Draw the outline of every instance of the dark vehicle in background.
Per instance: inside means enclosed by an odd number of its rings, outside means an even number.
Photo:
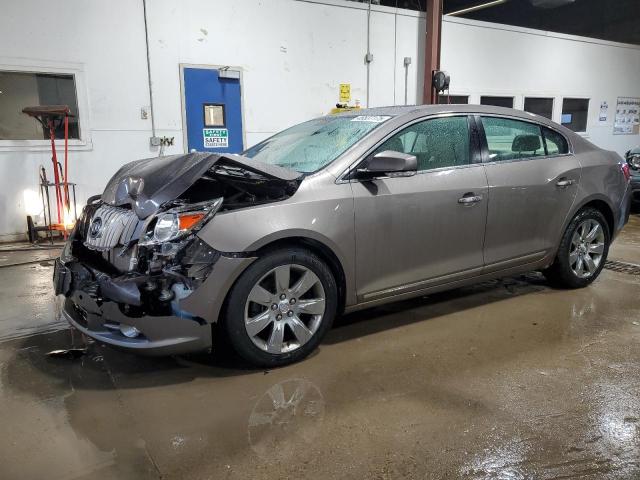
[[[63,313],[75,328],[101,342],[137,353],[161,355],[211,349],[213,325],[249,363],[267,367],[287,364],[305,357],[317,347],[338,314],[531,270],[541,270],[553,284],[576,289],[591,284],[603,268],[611,242],[629,218],[629,165],[616,153],[600,149],[573,132],[542,117],[509,108],[466,105],[439,105],[378,108],[314,119],[285,130],[238,155],[195,153],[135,161],[122,167],[108,183],[102,195],[89,201],[54,270],[55,293],[65,295]]]
[[[631,184],[632,196],[631,194],[632,207],[637,210],[640,206],[640,146],[626,152],[625,157],[627,162],[630,167],[631,179]]]

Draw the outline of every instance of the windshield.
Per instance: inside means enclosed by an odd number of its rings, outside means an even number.
[[[387,116],[340,116],[322,117],[299,124],[283,131],[246,150],[242,155],[269,164],[276,165],[305,173],[315,172],[327,165],[375,128],[391,117]]]

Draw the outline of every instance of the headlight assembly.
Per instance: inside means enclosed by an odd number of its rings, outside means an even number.
[[[140,240],[139,245],[143,246],[154,245],[175,240],[181,238],[198,229],[210,218],[214,215],[221,206],[223,198],[219,198],[211,202],[202,202],[197,204],[187,205],[171,209],[165,212],[157,214],[148,224],[145,235]]]

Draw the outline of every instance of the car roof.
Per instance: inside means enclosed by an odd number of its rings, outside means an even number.
[[[433,105],[418,105],[396,106],[387,106],[353,110],[339,114],[351,116],[358,115],[377,116],[381,116],[385,115],[397,117],[408,115],[412,116],[417,114],[430,115],[452,113],[491,114],[521,118],[524,120],[534,121],[551,126],[557,129],[561,128],[565,133],[569,133],[570,131],[549,119],[526,111],[510,108],[486,105],[466,104],[437,104]]]

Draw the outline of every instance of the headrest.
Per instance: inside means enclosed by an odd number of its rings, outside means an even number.
[[[529,134],[522,134],[515,137],[512,144],[512,151],[517,152],[528,151],[535,151],[541,148],[540,136]]]
[[[386,150],[390,150],[404,153],[404,147],[402,141],[399,136],[396,136],[392,138],[388,142]]]

